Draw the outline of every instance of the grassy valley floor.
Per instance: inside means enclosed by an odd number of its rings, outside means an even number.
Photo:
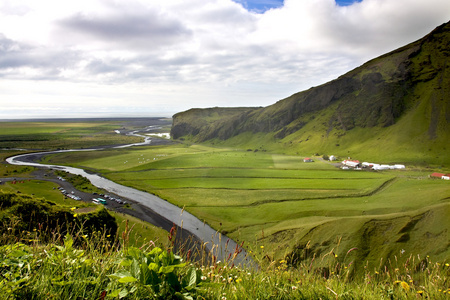
[[[187,210],[225,234],[239,242],[244,241],[247,249],[258,254],[264,245],[264,255],[270,259],[288,259],[293,265],[331,251],[339,257],[344,256],[348,250],[357,247],[358,251],[353,251],[354,272],[360,272],[363,264],[369,263],[370,269],[402,252],[424,255],[430,255],[434,259],[443,261],[449,257],[449,241],[450,186],[448,181],[430,179],[428,170],[408,165],[406,170],[368,171],[341,170],[334,165],[316,158],[313,163],[304,163],[302,156],[250,151],[194,145],[178,145],[104,151],[100,153],[69,153],[54,155],[46,159],[52,163],[62,163],[94,169],[110,179],[135,188],[153,193]]]

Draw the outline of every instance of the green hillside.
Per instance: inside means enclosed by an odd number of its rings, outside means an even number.
[[[295,94],[268,107],[249,109],[235,109],[233,114],[223,112],[231,109],[215,108],[208,109],[203,112],[217,117],[200,119],[199,110],[192,110],[176,114],[173,121],[172,134],[173,138],[183,138],[198,142],[212,142],[216,144],[244,148],[255,148],[280,151],[291,154],[299,153],[306,154],[314,153],[356,157],[363,160],[376,160],[384,162],[410,162],[421,164],[450,165],[450,158],[446,149],[450,135],[450,70],[447,63],[450,52],[450,23],[446,23],[418,41],[372,60],[329,83]]]

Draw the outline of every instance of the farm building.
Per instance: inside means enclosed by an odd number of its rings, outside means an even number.
[[[442,173],[439,173],[435,172],[431,174],[430,177],[433,178],[437,178],[442,179],[443,175],[444,176],[446,175]]]
[[[313,160],[311,158],[307,157],[306,157],[302,160],[305,162],[313,162]]]
[[[404,169],[406,168],[405,165],[398,164],[392,165],[388,165],[384,164],[380,165],[381,164],[367,162],[363,162],[362,165],[363,167],[370,168],[373,170],[387,170],[400,169]]]
[[[343,165],[354,168],[362,166],[361,165],[361,163],[357,160],[344,160],[342,163]]]
[[[431,178],[437,178],[445,180],[450,180],[450,174],[447,174],[435,172],[428,176]]]
[[[330,155],[329,158],[330,161],[334,161],[338,159],[333,155]]]

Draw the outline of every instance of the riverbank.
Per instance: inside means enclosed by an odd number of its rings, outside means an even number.
[[[177,234],[179,237],[180,245],[188,245],[195,248],[198,253],[207,253],[219,260],[226,261],[228,258],[233,257],[233,263],[237,265],[245,265],[253,268],[256,266],[252,258],[234,241],[216,231],[193,215],[174,205],[152,194],[121,185],[104,178],[97,174],[93,174],[81,169],[66,166],[48,165],[37,163],[44,156],[53,153],[80,151],[98,151],[104,148],[97,148],[93,149],[67,150],[52,151],[48,152],[23,154],[8,158],[7,162],[11,164],[37,167],[47,169],[65,171],[76,175],[80,175],[90,180],[92,184],[112,194],[134,203],[136,209],[126,209],[122,207],[118,211],[129,214],[156,225],[166,230],[171,230],[172,227],[177,228]]]

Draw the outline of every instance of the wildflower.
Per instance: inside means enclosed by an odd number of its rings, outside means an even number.
[[[403,281],[400,283],[400,284],[404,290],[409,291],[410,289],[409,285],[407,285],[409,284]]]
[[[264,249],[264,246],[260,246],[261,249]]]
[[[73,212],[76,208],[77,207],[72,207],[71,209]]]
[[[201,280],[203,280],[203,281],[207,279],[207,277],[205,276],[201,276]]]
[[[299,287],[293,286],[292,285],[292,290],[297,290],[298,288]]]
[[[421,290],[420,290],[416,292],[418,293],[416,294],[422,295],[424,292]]]
[[[87,235],[82,235],[83,238],[87,238]]]
[[[374,273],[378,275],[380,273],[378,271],[374,271],[376,272]]]
[[[449,267],[450,265],[449,263],[446,263],[445,266]]]
[[[335,254],[335,258],[339,257],[337,256],[339,255]]]
[[[78,215],[79,214],[74,214],[73,216],[75,219]]]
[[[38,229],[34,228],[33,231],[36,232],[37,230]]]
[[[239,278],[235,281],[238,283],[242,282],[242,280],[243,279]]]
[[[109,234],[107,235],[108,239],[111,235]]]

